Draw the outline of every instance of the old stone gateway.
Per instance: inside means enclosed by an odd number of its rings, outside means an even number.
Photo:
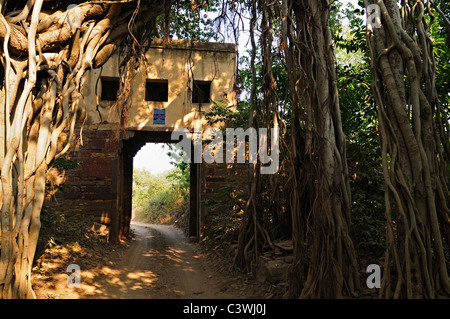
[[[206,124],[202,111],[208,111],[211,107],[211,101],[218,101],[232,107],[236,105],[235,79],[236,63],[236,48],[234,44],[211,43],[198,43],[187,41],[173,40],[164,46],[161,39],[155,39],[146,54],[147,64],[146,69],[138,69],[132,78],[131,89],[124,121],[121,122],[121,114],[115,107],[119,85],[119,68],[123,58],[118,50],[102,68],[89,70],[85,75],[82,93],[86,109],[86,120],[68,156],[80,162],[80,167],[66,171],[52,170],[50,177],[64,182],[64,190],[58,192],[46,201],[45,207],[69,213],[81,213],[94,215],[100,223],[109,225],[111,241],[127,236],[131,218],[133,157],[146,142],[160,142],[169,143],[178,142],[171,139],[171,133],[175,128],[183,127],[193,131],[193,121],[200,120]],[[214,169],[202,163],[192,163],[190,171],[190,203],[189,236],[199,237],[201,225],[205,218],[206,213],[201,204],[203,195],[214,190],[216,183],[221,181]]]

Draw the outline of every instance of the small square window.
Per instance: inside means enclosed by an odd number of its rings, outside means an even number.
[[[166,80],[155,80],[151,79],[153,80],[147,80],[146,82],[145,93],[145,99],[146,101],[167,102],[168,100],[168,81]]]
[[[210,97],[211,81],[194,81],[193,86],[192,102],[195,103],[209,103],[210,101]]]
[[[116,101],[118,92],[120,87],[118,78],[103,78],[102,76],[101,81],[101,100],[106,101]]]

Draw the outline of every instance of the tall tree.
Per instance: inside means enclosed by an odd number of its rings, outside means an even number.
[[[0,202],[1,212],[0,298],[34,298],[31,282],[31,270],[40,228],[40,213],[43,204],[47,171],[54,161],[68,150],[74,138],[76,122],[82,124],[85,114],[80,93],[83,75],[88,68],[97,67],[105,63],[123,39],[130,35],[131,43],[128,47],[133,53],[127,56],[132,58],[140,50],[136,39],[149,38],[156,16],[164,11],[167,1],[87,1],[71,7],[66,1],[21,0],[13,2],[0,1],[0,38],[2,42],[1,56],[3,73],[1,97],[5,118],[1,124],[6,134],[2,140],[0,156],[1,174]],[[62,139],[64,132],[68,132],[67,138]],[[137,32],[138,27],[143,31]]]
[[[449,179],[446,157],[449,147],[449,134],[445,129],[448,118],[439,101],[436,86],[436,64],[429,29],[433,19],[429,1],[403,1],[400,11],[396,0],[383,0],[369,1],[365,0],[365,6],[373,5],[367,30],[367,41],[372,67],[372,90],[378,109],[379,130],[384,180],[387,227],[386,232],[386,255],[380,296],[391,297],[421,297],[434,298],[441,294],[450,294],[450,284],[447,263],[444,252],[444,240],[449,241],[450,196],[447,183]]]
[[[285,153],[282,175],[287,177],[287,182],[279,184],[280,179],[273,178],[268,186],[261,187],[261,177],[256,168],[252,167],[248,201],[240,231],[238,244],[237,265],[249,269],[251,264],[248,255],[258,256],[264,245],[271,245],[270,238],[264,230],[266,209],[261,204],[267,193],[280,195],[279,189],[288,196],[286,210],[292,217],[292,236],[294,244],[294,259],[289,279],[289,298],[332,298],[355,295],[359,285],[358,269],[353,244],[349,236],[351,202],[344,136],[341,121],[331,34],[329,26],[330,4],[326,1],[248,1],[251,12],[250,29],[252,84],[250,91],[250,125],[258,127],[281,127],[281,147]],[[283,83],[275,82],[274,65],[277,59],[282,61],[276,70],[283,73]],[[260,22],[260,40],[258,49],[254,40],[256,22]],[[259,68],[255,68],[255,55],[260,52],[261,58]],[[271,49],[275,39],[279,42],[278,52],[274,53]],[[260,82],[257,87],[257,71],[260,71]],[[290,138],[283,141],[283,136]]]
[[[289,292],[290,297],[313,298],[335,298],[354,295],[359,287],[358,269],[353,244],[349,236],[351,199],[346,155],[345,138],[343,132],[336,81],[335,64],[329,21],[330,15],[330,3],[326,0],[317,1],[309,0],[283,1],[282,14],[284,43],[292,108],[290,153],[291,163],[291,198],[291,202],[294,249],[294,258],[290,281]]]
[[[250,110],[249,123],[249,127],[265,128],[269,133],[271,128],[278,128],[279,116],[276,101],[276,87],[274,81],[272,70],[273,12],[273,7],[270,3],[270,1],[260,1],[257,6],[256,0],[250,3],[251,9],[250,34],[251,48],[251,62],[250,60],[251,74]],[[245,208],[243,223],[240,229],[238,241],[238,249],[235,262],[239,267],[250,269],[250,262],[249,251],[253,251],[253,256],[257,259],[261,251],[265,245],[273,246],[268,230],[269,226],[267,222],[269,213],[269,209],[265,208],[263,203],[264,199],[263,192],[268,191],[275,195],[274,189],[278,189],[278,183],[277,174],[272,174],[276,177],[271,179],[260,172],[262,163],[249,165],[249,193],[247,202]],[[255,31],[258,18],[258,8],[261,18],[261,22],[260,27],[262,31],[259,40],[262,60],[261,75],[261,88],[263,99],[258,104],[257,94],[256,55],[258,51],[255,39]],[[263,185],[269,178],[271,186],[276,185],[268,190]],[[268,141],[272,138],[268,136]]]

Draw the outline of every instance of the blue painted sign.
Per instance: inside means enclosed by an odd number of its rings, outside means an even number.
[[[153,112],[153,124],[165,124],[165,109],[154,109]]]

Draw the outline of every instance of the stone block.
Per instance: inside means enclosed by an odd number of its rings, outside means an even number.
[[[104,186],[96,183],[96,184],[86,186],[84,190],[85,192],[92,193],[100,194],[101,193],[111,193],[111,187],[109,186]]]
[[[113,153],[110,155],[117,156],[119,149],[119,140],[114,138],[109,138],[106,142],[103,149],[105,153]]]
[[[94,176],[98,178],[106,177],[107,176],[111,175],[112,171],[112,161],[111,159],[103,158],[98,158],[97,160],[93,161],[85,161],[82,166],[83,168],[83,174],[89,176]]]
[[[255,274],[257,281],[263,283],[267,281],[271,283],[275,283],[283,282],[287,280],[288,271],[290,264],[286,262],[285,257],[278,258],[274,259],[264,256],[260,256],[256,265]]]
[[[62,196],[60,196],[64,199],[79,199],[83,198],[83,194],[80,192],[68,192],[66,193],[62,193]]]
[[[83,197],[86,199],[91,200],[112,200],[116,199],[117,195],[118,194],[111,192],[113,191],[107,191],[109,192],[90,193],[85,193]]]
[[[94,138],[92,139],[91,139],[85,143],[84,148],[86,150],[103,150],[105,146],[107,140],[99,138]]]
[[[112,201],[108,200],[93,200],[91,201],[90,202],[90,210],[93,211],[102,211],[102,212],[106,211],[110,211],[112,208]]]
[[[101,139],[106,139],[110,137],[113,133],[111,131],[105,130],[96,130],[95,133],[95,137]]]

